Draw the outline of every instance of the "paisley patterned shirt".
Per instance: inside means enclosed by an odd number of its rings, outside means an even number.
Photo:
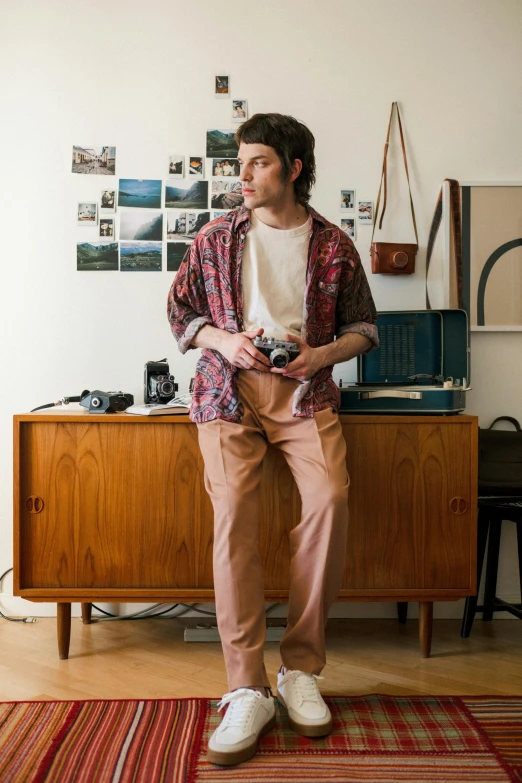
[[[241,266],[246,234],[250,226],[250,210],[243,206],[205,225],[190,246],[172,284],[168,298],[168,318],[180,351],[186,353],[195,335],[206,324],[235,333],[244,331],[242,299]],[[308,207],[312,217],[301,336],[312,348],[332,343],[335,338],[349,332],[357,332],[369,338],[373,344],[369,350],[378,346],[376,310],[359,256],[352,242],[344,232]],[[190,416],[193,421],[200,423],[218,418],[240,423],[243,412],[235,380],[237,369],[215,350],[203,349],[197,365]],[[293,416],[312,417],[315,412],[329,407],[339,410],[339,391],[332,377],[332,367],[326,367],[317,372],[310,380],[300,384],[294,397]]]

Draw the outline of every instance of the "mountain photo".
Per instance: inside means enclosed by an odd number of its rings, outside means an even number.
[[[120,243],[120,271],[161,271],[162,265],[162,242],[138,242],[126,241]]]
[[[118,270],[118,242],[84,242],[82,243],[77,243],[77,271],[99,271]]]
[[[163,216],[161,212],[123,211],[120,217],[120,239],[125,240],[157,241],[161,241],[163,237]]]
[[[235,130],[223,130],[212,129],[207,130],[206,147],[206,157],[211,158],[224,158],[226,157],[237,158],[238,150],[238,146],[234,139]]]
[[[208,181],[202,180],[195,181],[197,182],[182,181],[167,185],[165,187],[165,208],[194,209],[204,209],[208,208]]]

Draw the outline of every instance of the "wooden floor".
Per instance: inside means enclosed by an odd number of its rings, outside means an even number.
[[[83,625],[79,619],[72,620],[70,659],[60,662],[57,652],[55,619],[40,619],[34,624],[13,623],[0,620],[0,700],[128,698],[220,697],[227,689],[221,646],[215,643],[184,643],[182,632],[188,620],[175,619],[105,622]],[[322,692],[331,695],[360,695],[375,692],[392,695],[425,694],[471,695],[522,694],[522,622],[515,620],[476,621],[469,639],[460,638],[460,621],[437,619],[434,623],[432,657],[424,660],[419,654],[417,620],[410,620],[403,626],[392,620],[330,620],[327,633],[328,663],[323,672]],[[267,669],[273,685],[280,665],[278,643],[267,643],[266,648]]]

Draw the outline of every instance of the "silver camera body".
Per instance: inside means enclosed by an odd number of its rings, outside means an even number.
[[[299,348],[296,342],[280,340],[258,336],[252,341],[255,348],[265,355],[270,361],[273,366],[279,369],[284,368],[299,355]]]

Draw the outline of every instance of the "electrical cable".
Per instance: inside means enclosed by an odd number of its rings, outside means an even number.
[[[29,623],[36,622],[36,617],[15,618],[5,615],[0,611],[0,617],[6,620],[13,622],[18,622]],[[0,593],[1,589],[2,582],[5,576],[11,571],[13,571],[13,567],[8,568],[0,577]]]

